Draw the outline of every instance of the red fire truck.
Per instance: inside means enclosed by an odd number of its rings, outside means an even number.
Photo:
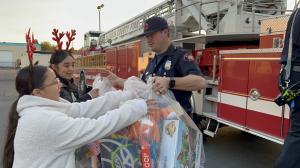
[[[170,36],[174,38],[173,43],[184,48],[191,49],[209,85],[205,90],[193,92],[192,103],[194,108],[194,112],[207,118],[207,126],[203,133],[213,137],[217,132],[220,125],[227,125],[270,140],[282,144],[289,128],[289,107],[278,107],[273,101],[278,94],[277,81],[280,66],[279,62],[288,15],[281,15],[286,4],[276,1],[271,1],[267,3],[260,2],[253,4],[243,1],[231,3],[227,1],[203,1],[199,4],[184,0],[166,1],[154,7],[132,19],[99,36],[98,45],[104,48],[104,52],[77,59],[78,71],[85,70],[87,81],[90,85],[96,74],[101,73],[101,69],[109,69],[121,77],[126,78],[133,75],[138,76],[142,73],[148,62],[154,55],[146,45],[145,39],[137,37],[142,33],[143,20],[154,15],[159,15],[166,18],[171,28]],[[199,30],[196,35],[190,31]],[[199,34],[205,29],[206,34]]]

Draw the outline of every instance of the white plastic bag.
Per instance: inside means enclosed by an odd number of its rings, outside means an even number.
[[[94,90],[96,88],[100,89],[99,90],[99,94],[98,92],[99,96],[100,96],[110,91],[114,91],[117,90],[113,87],[112,86],[108,79],[105,77],[100,76],[100,74],[98,74],[94,80],[93,85]]]
[[[124,86],[124,90],[126,90],[131,91],[137,95],[137,97],[141,98],[145,98],[144,99],[148,97],[147,90],[149,90],[146,84],[139,78],[137,77],[134,76],[130,77],[125,81]]]

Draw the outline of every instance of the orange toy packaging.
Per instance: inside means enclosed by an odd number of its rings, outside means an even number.
[[[186,167],[196,168],[201,165],[202,154],[202,134],[182,108],[178,103],[167,96],[155,96],[150,99],[154,99],[158,102],[158,107],[156,110],[148,111],[148,114],[133,124],[117,132],[110,136],[100,140],[99,146],[96,146],[97,149],[100,145],[101,160],[97,157],[98,151],[94,146],[87,146],[87,151],[76,154],[76,158],[86,158],[90,156],[89,163],[84,162],[80,164],[86,167],[95,168],[102,166],[102,168],[163,168]],[[82,159],[83,161],[87,159]]]

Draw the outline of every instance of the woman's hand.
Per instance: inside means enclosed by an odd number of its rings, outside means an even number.
[[[89,92],[89,95],[93,98],[95,98],[99,96],[99,89],[97,88],[93,89]]]
[[[104,71],[107,73],[108,73],[107,78],[110,82],[113,87],[119,88],[123,88],[124,86],[125,79],[119,77],[115,74],[112,72],[108,70]]]

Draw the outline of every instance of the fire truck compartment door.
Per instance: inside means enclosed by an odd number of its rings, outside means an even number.
[[[222,56],[221,65],[221,79],[220,85],[219,96],[218,116],[222,119],[245,127],[246,121],[246,109],[247,99],[246,94],[247,96],[248,86],[247,88],[248,83],[249,67],[250,61],[248,60],[239,59],[237,54],[227,54]]]
[[[265,53],[260,55],[256,54],[249,54],[250,61],[249,72],[248,92],[247,101],[246,127],[252,129],[256,130],[263,133],[277,137],[281,137],[281,131],[283,119],[283,108],[276,105],[273,100],[279,93],[277,83],[280,66],[278,57],[274,57],[274,53]]]

